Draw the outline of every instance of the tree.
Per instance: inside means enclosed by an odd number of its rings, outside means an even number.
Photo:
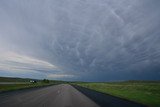
[[[42,82],[45,83],[49,83],[49,80],[47,79],[43,79]]]

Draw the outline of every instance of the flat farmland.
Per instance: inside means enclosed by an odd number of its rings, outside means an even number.
[[[158,81],[129,81],[127,82],[115,82],[97,83],[78,83],[77,85],[94,90],[107,94],[108,94],[122,98],[132,101],[147,105],[147,106],[154,107],[159,107],[160,105],[160,82]]]

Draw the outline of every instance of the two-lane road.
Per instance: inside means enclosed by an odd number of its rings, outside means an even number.
[[[82,87],[78,87],[74,88],[73,86],[65,84],[60,84],[62,85],[49,86],[49,87],[33,89],[23,90],[13,92],[1,93],[0,96],[0,107],[101,107],[99,106],[108,107],[145,107],[142,105],[138,104],[120,99],[117,98],[112,96],[102,95],[93,91],[81,88]],[[93,102],[91,99],[93,94]]]
[[[21,90],[21,92],[5,93],[1,94],[0,97],[0,107],[98,107],[98,105],[81,93],[73,87],[71,85],[63,84],[61,85],[51,86],[49,87],[37,89],[36,90],[26,91]]]

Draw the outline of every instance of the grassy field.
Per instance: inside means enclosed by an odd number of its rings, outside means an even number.
[[[150,107],[160,107],[160,82],[146,81],[129,81],[127,82],[118,82],[102,83],[75,83],[78,85],[91,89],[101,92],[105,93],[119,97],[127,99],[133,101],[141,103],[149,106]]]
[[[26,83],[24,84],[0,84],[0,92],[9,91],[11,91],[21,89],[31,88],[36,87],[46,86],[51,85],[55,85],[51,83],[34,83],[36,84],[28,83],[29,84]]]
[[[56,81],[50,80],[49,83],[45,83],[43,80],[39,80],[26,78],[18,78],[4,77],[0,77],[0,92],[10,91],[22,89],[30,88],[39,87],[52,85],[59,84],[63,81]],[[36,83],[32,83],[28,82],[31,80],[35,80],[38,82]]]
[[[38,81],[40,80],[26,78],[18,78],[14,77],[16,78],[10,77],[0,77],[0,82],[29,82],[30,80],[34,80]]]

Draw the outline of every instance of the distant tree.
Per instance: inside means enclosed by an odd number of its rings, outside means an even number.
[[[43,79],[42,82],[45,83],[49,83],[49,80],[47,79]]]

